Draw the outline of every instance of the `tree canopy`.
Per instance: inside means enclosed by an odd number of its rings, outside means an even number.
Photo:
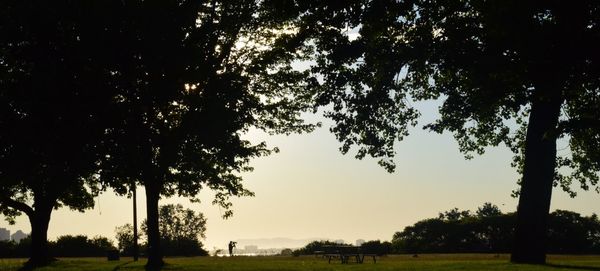
[[[99,49],[97,41],[105,36],[105,29],[99,26],[103,20],[102,11],[91,3],[43,2],[2,1],[0,5],[0,121],[0,211],[12,222],[15,215],[25,213],[29,218],[32,230],[32,240],[31,265],[44,265],[49,259],[46,236],[52,210],[64,206],[80,211],[92,206],[100,151],[100,141],[104,133],[104,123],[108,115],[106,108],[112,97],[106,87],[106,77],[102,76],[102,65],[113,57]]]
[[[463,152],[470,158],[473,153],[482,154],[488,146],[507,145],[515,154],[514,164],[522,174],[515,249],[511,259],[516,262],[541,263],[545,261],[545,237],[552,187],[558,185],[567,190],[575,179],[585,188],[598,184],[599,119],[598,110],[600,66],[596,51],[600,44],[600,4],[595,1],[494,1],[464,0],[442,1],[411,0],[406,1],[349,1],[334,3],[299,1],[286,7],[291,13],[296,12],[300,18],[299,36],[306,38],[305,47],[314,49],[312,71],[320,76],[319,105],[329,105],[326,115],[335,121],[332,131],[342,143],[341,151],[345,153],[356,145],[358,159],[368,155],[381,159],[379,163],[391,171],[395,166],[391,157],[395,156],[394,143],[408,135],[408,128],[416,124],[419,114],[412,103],[416,101],[438,99],[443,102],[439,109],[440,117],[436,121],[423,125],[425,129],[440,133],[447,131],[452,132]],[[572,155],[557,156],[556,141],[562,138],[568,139]],[[571,168],[566,171],[557,171],[561,167]]]
[[[278,18],[270,3],[251,1],[217,1],[203,2],[191,1],[127,1],[113,11],[112,39],[122,45],[115,51],[119,56],[111,73],[111,81],[117,93],[112,107],[121,120],[107,130],[107,154],[101,162],[102,180],[123,195],[132,183],[137,182],[144,186],[146,191],[149,266],[161,266],[158,199],[162,196],[178,195],[193,198],[205,187],[215,191],[214,203],[225,209],[225,216],[231,215],[229,197],[253,195],[242,184],[239,173],[253,169],[247,165],[252,158],[270,154],[273,150],[263,142],[251,142],[243,137],[251,129],[261,129],[271,133],[286,133],[308,131],[314,127],[300,119],[300,112],[312,110],[312,94],[309,87],[308,72],[293,71],[291,61],[300,57],[300,52],[285,50],[288,29],[282,18]]]
[[[32,226],[32,262],[42,266],[48,259],[46,235],[51,210],[62,204],[81,210],[91,206],[96,181],[125,195],[135,182],[146,187],[148,217],[149,267],[161,266],[158,220],[158,201],[161,196],[179,195],[194,198],[204,186],[216,192],[215,203],[226,209],[225,216],[231,215],[229,196],[253,195],[242,186],[240,172],[252,170],[248,164],[250,159],[276,151],[262,142],[250,142],[243,135],[251,129],[261,129],[270,133],[286,133],[310,131],[315,125],[303,123],[299,113],[312,110],[313,94],[307,72],[293,71],[291,61],[300,58],[303,52],[286,50],[296,41],[290,39],[287,17],[276,11],[275,3],[250,1],[137,1],[39,2],[3,1],[2,6],[0,60],[1,67],[0,166],[2,212],[11,217],[22,211],[30,215]]]

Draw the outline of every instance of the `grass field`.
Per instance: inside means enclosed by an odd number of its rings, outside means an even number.
[[[409,255],[389,256],[380,258],[376,264],[366,258],[364,264],[351,263],[342,265],[337,261],[330,264],[324,259],[310,256],[294,257],[222,257],[167,258],[164,270],[278,270],[325,270],[329,271],[344,270],[478,270],[600,270],[600,256],[574,256],[552,255],[548,258],[549,264],[544,266],[534,265],[524,265],[512,264],[508,262],[508,255],[470,254],[433,254],[429,255],[420,255],[416,258]],[[119,261],[108,262],[103,258],[63,258],[48,267],[37,269],[46,271],[59,270],[143,270],[144,260],[133,262],[131,258],[123,258]],[[17,270],[25,260],[21,259],[0,259],[0,270]]]

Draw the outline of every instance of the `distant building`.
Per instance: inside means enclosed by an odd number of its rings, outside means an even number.
[[[343,239],[339,239],[332,241],[337,244],[344,244],[345,243]]]
[[[357,239],[355,244],[357,245],[355,246],[361,246],[364,242],[365,244],[365,240],[363,239]]]
[[[0,228],[0,241],[9,241],[10,239],[10,231],[4,228]]]
[[[23,239],[27,237],[28,235],[23,232],[24,231],[19,230],[18,231],[11,235],[11,239],[17,243],[18,243]]]

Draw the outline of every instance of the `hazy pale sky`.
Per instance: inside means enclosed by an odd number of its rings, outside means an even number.
[[[201,195],[203,201],[200,205],[181,198],[162,199],[159,204],[178,203],[204,213],[208,219],[205,246],[209,250],[215,247],[225,248],[228,241],[245,238],[261,238],[284,237],[299,239],[310,238],[344,239],[347,243],[359,239],[371,239],[390,240],[395,232],[422,219],[438,216],[438,212],[454,208],[474,210],[485,202],[491,202],[499,206],[503,212],[515,211],[517,200],[509,195],[516,187],[517,174],[510,164],[512,153],[505,147],[492,148],[485,154],[469,161],[464,159],[451,135],[430,133],[416,127],[404,141],[397,144],[396,172],[390,175],[372,159],[356,160],[351,154],[344,156],[337,151],[340,145],[329,131],[330,122],[324,119],[324,126],[310,134],[286,136],[268,136],[257,131],[247,135],[254,140],[263,140],[281,149],[280,153],[254,160],[255,172],[243,174],[245,186],[256,193],[255,197],[233,199],[235,216],[225,221],[221,217],[222,211],[216,206],[211,206],[212,194],[205,190]],[[109,191],[96,199],[96,207],[82,214],[64,209],[54,211],[50,225],[49,238],[69,234],[102,235],[113,239],[115,227],[131,222],[131,199],[116,197]],[[554,189],[551,209],[567,209],[587,215],[600,212],[599,195],[593,192],[581,192],[574,200],[558,189]],[[418,104],[422,112],[421,125],[436,118],[437,102]],[[30,227],[26,216],[21,216],[13,226],[2,220],[0,226],[15,232],[19,228],[29,233]],[[145,218],[145,201],[143,188],[138,189],[138,207],[139,221]],[[569,151],[559,143],[559,153]]]

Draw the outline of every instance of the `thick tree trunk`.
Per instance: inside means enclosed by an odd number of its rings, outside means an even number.
[[[31,228],[31,243],[30,258],[26,265],[28,267],[38,267],[47,265],[54,260],[49,254],[47,237],[47,233],[52,211],[52,206],[50,205],[36,203],[34,212],[29,217]]]
[[[511,262],[520,263],[544,264],[546,259],[547,222],[551,199],[556,161],[556,129],[558,122],[562,100],[559,93],[551,94],[552,89],[538,89],[535,97],[532,102],[525,144],[523,175],[517,212],[517,222],[511,258]]]
[[[159,270],[164,264],[160,247],[160,237],[158,215],[158,205],[160,193],[160,186],[155,182],[152,181],[145,184],[147,212],[147,226],[148,246],[147,250],[148,256],[148,261],[146,267],[147,270]]]

